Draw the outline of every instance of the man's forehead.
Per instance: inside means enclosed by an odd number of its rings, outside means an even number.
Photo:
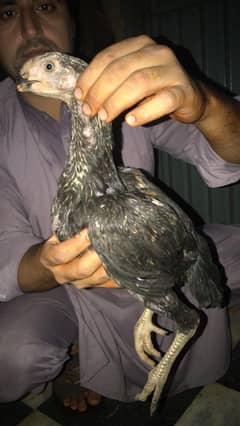
[[[0,6],[11,5],[25,3],[33,3],[37,1],[35,0],[30,0],[32,1],[28,0],[29,1],[25,0],[0,0]]]
[[[17,4],[26,3],[31,3],[33,4],[38,2],[40,0],[0,0],[0,6],[5,6]],[[62,1],[60,0],[54,0],[59,3]]]
[[[15,4],[16,2],[16,0],[0,0],[0,4],[1,6]]]

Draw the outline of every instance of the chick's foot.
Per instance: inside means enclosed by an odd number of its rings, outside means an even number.
[[[154,325],[152,321],[153,311],[147,308],[146,308],[138,320],[135,326],[134,331],[135,348],[141,360],[148,364],[148,365],[153,366],[156,364],[150,357],[151,356],[161,359],[161,354],[153,345],[151,338],[151,333],[155,333],[159,334],[163,336],[167,334],[167,331],[160,328]]]

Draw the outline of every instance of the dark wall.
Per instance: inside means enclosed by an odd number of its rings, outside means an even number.
[[[115,41],[115,37],[112,26],[111,18],[106,11],[106,6],[104,5],[104,1],[94,0],[88,0],[79,2],[79,12],[76,20],[77,22],[77,30],[76,51],[77,55],[89,60],[98,52],[105,47],[111,44]]]

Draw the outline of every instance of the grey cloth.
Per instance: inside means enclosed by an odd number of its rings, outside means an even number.
[[[78,327],[77,323],[77,319],[72,305],[66,294],[64,287],[60,287],[42,293],[28,294],[16,298],[6,303],[1,303],[0,308],[0,322],[1,326],[0,345],[0,402],[6,402],[19,399],[30,391],[42,390],[44,384],[53,379],[62,369],[64,362],[68,360],[68,349],[72,342],[77,340]]]
[[[154,163],[153,147],[169,153],[176,158],[190,163],[194,165],[203,179],[209,187],[218,187],[233,183],[240,179],[240,171],[239,164],[227,163],[214,152],[204,137],[194,125],[181,123],[172,120],[165,120],[160,124],[156,124],[152,126],[140,127],[133,129],[126,124],[123,127],[123,134],[124,138],[123,142],[122,157],[125,164],[134,167],[142,168],[153,174]],[[240,96],[235,98],[240,101]]]
[[[16,344],[21,347],[21,359],[28,358],[26,379],[23,388],[13,376],[8,395],[9,401],[53,378],[66,358],[67,348],[75,335],[77,326],[80,349],[80,383],[104,395],[121,400],[132,400],[145,382],[149,369],[139,359],[134,349],[133,338],[133,328],[144,306],[124,289],[103,289],[77,290],[69,284],[49,292],[24,295],[17,284],[17,272],[19,261],[29,247],[48,238],[51,234],[50,211],[52,201],[66,156],[66,139],[69,133],[69,113],[62,107],[61,126],[47,115],[31,108],[20,99],[11,80],[7,79],[0,86],[0,124],[1,144],[0,167],[0,302],[0,327],[0,380],[14,366],[15,375],[22,371],[22,366],[18,359],[18,352],[12,351]],[[240,168],[236,165],[227,164],[215,154],[193,126],[185,126],[170,120],[156,126],[134,129],[123,125],[123,159],[126,165],[143,168],[153,174],[153,148],[156,146],[195,164],[205,180],[214,186],[237,181],[240,177]],[[224,374],[229,365],[230,343],[226,310],[210,309],[206,311],[207,324],[201,335],[184,356],[171,383],[169,394],[189,388],[213,382]],[[240,239],[240,233],[237,227],[228,228],[229,238],[220,238],[226,227],[220,226],[212,233],[217,242],[217,247],[221,252],[221,261],[231,265],[231,250],[237,273],[228,267],[228,283],[237,290],[238,265],[239,253],[233,247],[231,238]],[[173,338],[169,335],[158,339],[159,348],[166,350]],[[157,321],[163,327],[174,331],[174,323],[160,316]],[[5,389],[4,381],[0,381],[0,399]],[[44,324],[40,334],[37,324],[41,317]],[[65,309],[59,309],[63,297],[66,301]],[[70,320],[66,328],[62,327],[67,316]],[[59,297],[60,303],[56,303],[52,300]],[[7,360],[11,351],[11,365]],[[46,361],[50,367],[46,374]],[[69,330],[69,336],[65,335],[65,330]],[[51,310],[50,317],[45,313]],[[59,356],[55,357],[60,347]],[[45,330],[44,338],[41,334]]]

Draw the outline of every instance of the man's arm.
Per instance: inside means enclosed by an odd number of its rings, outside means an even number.
[[[40,243],[41,239],[33,233],[28,217],[27,213],[24,207],[22,198],[17,187],[15,180],[8,171],[1,167],[0,168],[0,225],[0,301],[4,302],[12,299],[22,294],[22,290],[19,286],[17,278],[18,274],[18,266],[22,257],[29,247]]]
[[[171,49],[157,44],[147,36],[141,36],[122,41],[109,47],[98,54],[79,78],[75,94],[77,98],[84,102],[83,110],[89,115],[98,114],[102,120],[111,121],[124,111],[129,110],[125,117],[128,124],[133,127],[145,124],[164,116],[169,116],[177,121],[196,125],[209,142],[212,148],[226,161],[240,163],[240,110],[239,103],[226,95],[218,93],[215,89],[191,78],[181,65]]]
[[[21,259],[18,269],[18,274],[17,278],[20,289],[24,292],[39,292],[43,291],[48,290],[57,286],[58,284],[56,281],[54,276],[51,271],[44,267],[40,260],[42,250],[45,243],[44,242],[32,246],[28,249]]]
[[[210,86],[205,86],[202,84],[206,99],[204,111],[200,119],[194,123],[208,141],[215,152],[226,161],[232,163],[240,163],[240,102],[233,98],[218,91]]]

